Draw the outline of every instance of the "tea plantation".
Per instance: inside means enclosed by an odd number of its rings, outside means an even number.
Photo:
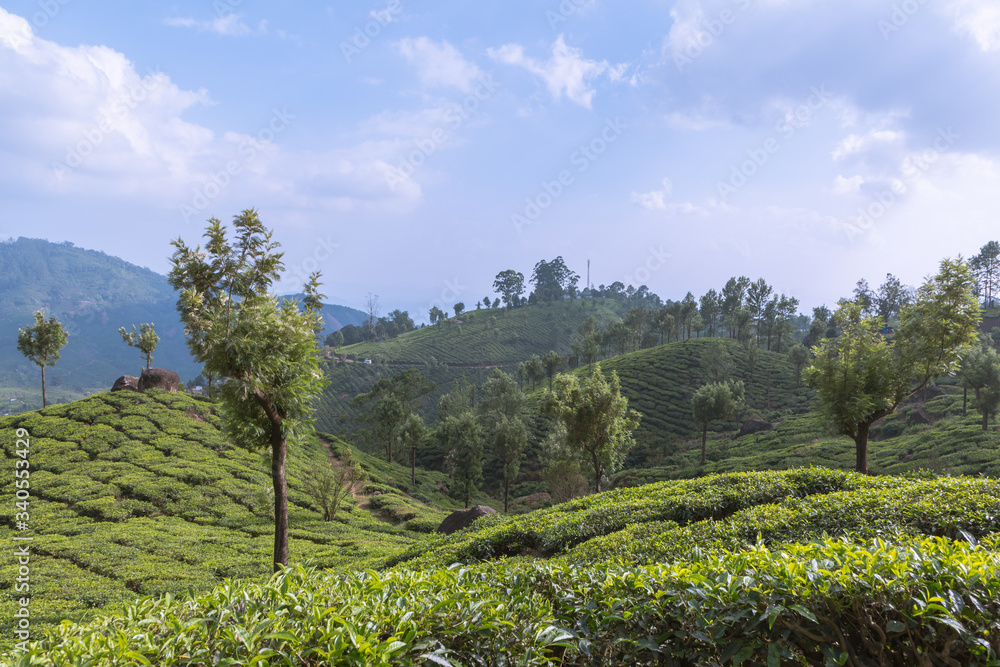
[[[1000,653],[1000,481],[970,478],[867,477],[818,468],[782,472],[733,474],[612,491],[519,517],[484,520],[454,536],[429,538],[367,570],[339,567],[326,571],[297,565],[266,583],[226,583],[209,593],[146,598],[85,625],[63,624],[15,664],[164,665],[679,665],[780,664],[996,665]]]
[[[130,601],[142,595],[210,589],[227,578],[263,578],[271,573],[273,514],[269,458],[232,445],[221,433],[214,404],[183,394],[123,392],[101,394],[82,400],[0,420],[0,449],[3,458],[0,489],[9,502],[0,536],[8,548],[14,534],[31,537],[31,622],[36,631],[65,618],[80,618],[89,611]],[[331,452],[341,458],[349,455],[370,470],[365,492],[372,497],[369,509],[360,509],[350,497],[332,522],[323,522],[319,504],[305,492],[305,481],[328,462],[329,451],[315,438],[290,446],[287,473],[289,486],[290,548],[293,558],[323,567],[358,565],[394,553],[440,523],[448,508],[458,506],[441,491],[446,479],[443,474],[421,472],[416,485],[410,485],[409,470],[372,459],[335,440],[330,443]],[[30,514],[27,531],[15,531],[14,463],[17,428],[29,432]],[[0,571],[0,631],[7,640],[18,595],[12,588],[19,567],[14,558],[5,558]]]

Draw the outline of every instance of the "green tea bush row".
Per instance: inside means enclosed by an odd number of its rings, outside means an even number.
[[[516,562],[429,571],[362,572],[339,575],[295,567],[263,584],[227,584],[197,598],[148,598],[88,625],[64,624],[18,659],[16,665],[274,665],[566,665],[915,665],[926,664],[995,665],[1000,657],[1000,537],[993,535],[978,545],[938,537],[874,541],[830,540],[773,550],[760,546],[733,553],[703,556],[686,563],[629,567]]]
[[[590,539],[620,531],[630,525],[667,521],[682,524],[706,520],[719,520],[748,507],[773,503],[784,499],[823,494],[846,489],[868,489],[889,488],[910,482],[889,478],[875,478],[825,469],[801,469],[778,472],[739,473],[619,489],[574,500],[567,503],[521,516],[480,521],[471,528],[447,540],[422,543],[392,559],[388,564],[393,565],[415,559],[413,564],[423,566],[447,565],[456,562],[469,562],[529,554],[552,556]]]

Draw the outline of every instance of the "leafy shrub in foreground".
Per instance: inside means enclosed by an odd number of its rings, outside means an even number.
[[[763,546],[689,562],[635,568],[516,562],[421,572],[361,572],[338,576],[295,567],[263,584],[227,584],[194,599],[149,598],[87,626],[63,624],[16,663],[20,667],[55,664],[122,665],[494,665],[586,665],[861,664],[904,665],[927,664],[995,665],[1000,653],[1000,537],[995,534],[979,545],[936,538],[867,541],[831,540],[772,551]]]

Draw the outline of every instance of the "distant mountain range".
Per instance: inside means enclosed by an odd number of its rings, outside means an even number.
[[[40,369],[20,354],[16,346],[18,329],[31,323],[34,311],[40,310],[60,320],[71,336],[55,367],[46,370],[52,386],[62,385],[80,390],[111,386],[118,376],[138,374],[143,366],[138,350],[124,345],[117,331],[119,327],[153,321],[160,339],[152,365],[175,370],[185,382],[196,376],[201,369],[189,355],[176,308],[176,296],[165,276],[98,251],[79,248],[68,242],[58,243],[21,237],[14,241],[0,242],[0,387],[35,387]],[[344,306],[326,305],[322,312],[326,326],[323,336],[349,324],[360,325],[366,316],[362,311]]]

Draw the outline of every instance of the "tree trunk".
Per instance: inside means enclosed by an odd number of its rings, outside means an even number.
[[[988,430],[988,419],[989,413],[987,410],[983,410],[982,415],[982,429],[984,432]]]
[[[465,489],[465,509],[468,509],[469,505],[471,492],[470,489],[470,483],[467,478]]]
[[[287,441],[283,436],[280,416],[277,422],[272,422],[271,446],[272,450],[272,478],[274,490],[275,529],[274,540],[274,571],[278,572],[282,566],[287,566],[289,557],[288,540],[288,523],[287,484],[285,472],[285,466],[287,451]]]
[[[968,388],[967,386],[963,386],[963,418],[967,416],[967,392]]]
[[[602,471],[598,455],[595,451],[592,455],[592,459],[595,471],[596,490],[597,494],[602,492],[601,479],[602,475]]]
[[[504,484],[504,513],[507,514],[509,506],[509,481],[505,473]]]
[[[707,422],[703,429],[702,445],[701,460],[701,465],[705,465],[706,461],[706,453],[707,431]]]
[[[415,478],[415,464],[416,446],[411,449],[411,484],[416,485]]]
[[[854,438],[856,445],[856,472],[867,475],[868,473],[868,440],[870,424],[861,424],[858,428],[857,434]]]
[[[44,363],[41,367],[42,387],[43,408],[45,408],[47,404],[46,393],[45,368]]]

